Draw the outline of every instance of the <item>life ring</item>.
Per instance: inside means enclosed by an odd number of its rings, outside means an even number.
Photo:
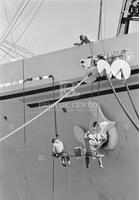
[[[106,135],[107,133],[107,140],[102,144],[101,148],[108,151],[111,151],[115,149],[118,143],[118,134],[115,126],[112,127],[111,127],[107,130]]]

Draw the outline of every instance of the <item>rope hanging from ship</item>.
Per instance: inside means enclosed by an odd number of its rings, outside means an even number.
[[[54,112],[54,121],[55,133],[55,137],[58,138],[59,134],[58,136],[57,125],[57,119],[56,110],[56,106],[55,105],[53,106]],[[55,103],[55,79],[53,75],[50,75],[51,79],[52,77],[53,91],[53,100]]]
[[[77,88],[84,82],[85,82],[86,79],[87,81],[88,75],[89,77],[91,73],[88,74],[74,87],[68,92],[59,99],[53,104],[44,110],[36,116],[29,121],[19,127],[10,133],[5,136],[1,138],[0,137],[0,142],[4,141],[5,140],[16,133],[20,130],[28,125],[37,119],[44,114],[49,110],[55,106],[59,103],[71,93]],[[27,142],[26,143],[27,145]]]
[[[112,73],[112,69],[107,61],[108,60],[103,57],[105,56],[101,56],[101,59],[100,57],[94,58],[91,59],[95,61],[94,66],[92,66],[92,75],[93,79],[97,77],[96,76],[98,77],[98,75],[97,73],[99,73],[99,76],[103,76],[105,75],[108,80],[109,83],[111,88],[114,93],[115,96],[123,110],[130,121],[139,133],[139,128],[136,123],[132,118],[130,114],[128,112],[124,105],[120,99],[114,88],[112,83],[110,79],[112,76],[112,75],[116,77],[118,73],[118,77],[120,72],[121,73],[121,68],[119,67],[115,72],[113,71]],[[90,70],[91,72],[91,65],[92,61],[87,62],[86,59],[82,59],[80,62],[81,66],[88,71]],[[113,62],[113,63],[117,65],[118,60],[120,61],[118,62],[122,62],[127,65],[129,64],[127,62],[123,60],[118,59]],[[134,105],[132,100],[132,105],[136,111],[136,114],[138,118],[138,113]],[[130,76],[130,70],[127,70],[127,75]],[[89,59],[91,58],[86,58]],[[125,76],[124,79],[125,81]],[[131,97],[130,100],[131,102]],[[120,75],[121,78],[121,74]],[[115,68],[114,69],[115,71]],[[97,69],[97,72],[96,71]]]
[[[120,104],[125,113],[131,122],[139,132],[139,128],[136,124],[132,119],[132,118],[126,110],[123,105],[123,104],[118,96],[118,95],[115,90],[113,86],[109,76],[108,77],[106,72],[105,74],[113,91],[116,97],[116,98]],[[126,81],[126,77],[125,79],[124,74],[122,70],[123,69],[120,69],[121,75],[121,76],[123,79],[123,81],[125,85],[127,91],[131,104],[138,119],[139,119],[139,114],[134,103],[132,99],[128,85]],[[138,17],[139,12],[139,8],[138,4],[134,6],[132,4],[131,2],[131,4],[128,9],[129,9],[129,13],[131,14],[130,18],[131,17],[133,16],[131,15]],[[99,20],[100,20],[98,32],[98,41],[100,38],[100,33],[102,26],[101,20],[102,14],[101,12],[100,15]],[[103,49],[103,53],[106,54],[105,51],[105,50],[102,40],[101,43]],[[100,2],[100,7],[102,7],[102,2]],[[125,2],[124,2],[125,4],[127,3]],[[126,9],[126,4],[125,7]],[[93,59],[93,56],[92,57]]]
[[[116,60],[112,63],[111,67],[111,71],[112,75],[118,79],[118,80],[122,80],[125,85],[128,96],[132,106],[137,117],[139,120],[139,115],[135,105],[132,99],[128,85],[126,79],[128,79],[130,77],[131,71],[129,64],[123,59],[116,58]]]
[[[130,121],[137,130],[139,133],[139,128],[134,121],[131,116],[128,112],[121,100],[117,93],[116,94],[116,90],[115,90],[111,81],[110,77],[113,75],[117,78],[119,76],[120,76],[120,80],[124,75],[124,80],[126,80],[123,70],[120,68],[121,66],[118,67],[118,69],[116,69],[116,71],[115,72],[115,68],[111,68],[110,69],[109,64],[104,58],[104,63],[105,61],[104,65],[106,64],[107,66],[108,67],[104,66],[100,66],[103,68],[100,70],[104,71],[104,75],[105,74],[111,88],[115,96],[123,110]],[[122,62],[122,64],[126,64],[127,65],[126,67],[128,66],[126,62],[122,60],[119,59],[113,62],[115,64],[116,68],[118,63],[119,65],[119,62]],[[130,71],[128,68],[126,73],[125,71],[127,77],[128,79],[130,75]],[[121,72],[122,70],[122,74]],[[135,106],[134,107],[135,109]]]
[[[131,116],[128,112],[124,105],[120,99],[114,88],[110,79],[108,75],[106,75],[106,76],[111,88],[112,88],[114,94],[120,105],[128,118],[131,122],[138,132],[139,132],[139,128],[134,121]]]
[[[52,156],[52,200],[54,200],[55,186],[55,163],[54,156]],[[55,134],[55,138],[58,139],[59,135],[58,136],[57,123],[57,118],[56,111],[56,107],[54,104],[53,108],[54,114],[54,120]],[[50,75],[50,78],[52,78],[53,92],[53,101],[55,101],[55,79],[53,75]]]
[[[91,48],[91,44],[89,41],[88,45],[89,43],[89,47],[91,55],[90,57],[87,57],[91,59],[91,69],[93,66],[93,60],[92,62],[93,54],[93,49],[92,51],[93,46],[93,44]],[[97,101],[99,104],[99,92],[100,86],[100,82],[98,79],[97,92],[98,90],[97,97]],[[91,86],[92,98],[92,102],[93,100],[93,82],[95,82],[91,80]],[[96,118],[97,124],[99,119],[98,118],[98,113],[99,115],[98,111],[99,113],[99,109],[97,106],[97,120]],[[98,32],[98,34],[99,34],[99,33]]]
[[[133,108],[138,119],[139,121],[139,114],[132,99],[132,97],[130,93],[129,87],[125,78],[124,79],[124,75],[123,78],[124,80],[123,81],[125,85],[129,98]],[[121,73],[122,73],[122,72],[121,71]]]
[[[128,112],[127,113],[126,109],[123,104],[115,90],[110,79],[109,74],[108,76],[105,70],[106,79],[107,78],[111,88],[112,88],[113,91],[115,96],[118,101],[120,105],[124,111],[126,115],[137,130],[138,131],[139,131],[139,127],[136,124],[132,119],[132,118]],[[132,106],[138,119],[139,119],[139,115],[132,99],[129,88],[123,73],[122,69],[120,69],[121,75],[123,78],[124,83],[130,100]],[[98,34],[98,38],[96,39],[100,40],[102,28],[102,21],[101,23],[102,17],[102,1],[100,1],[100,8],[99,19]],[[89,41],[89,46],[91,54],[91,58],[92,58],[90,63],[91,63],[91,68],[93,67],[92,64],[93,61],[94,63],[95,65],[95,63],[92,51],[91,44]],[[99,80],[98,83],[98,97],[99,95],[99,89],[100,85],[99,84]],[[102,47],[105,55],[105,50],[102,42],[101,41],[102,45]],[[98,62],[100,58],[98,56],[97,60]],[[85,61],[82,61],[81,65],[83,66],[83,62]],[[103,58],[104,60],[106,59],[102,56],[102,60]],[[87,71],[90,68],[90,65],[89,68],[87,67]],[[98,113],[97,115],[97,122],[98,120]],[[97,64],[97,63],[96,61],[96,66]],[[111,73],[110,70],[109,73]],[[88,58],[90,58],[89,56]]]
[[[109,76],[107,76],[107,73],[105,73],[111,87],[116,97],[116,98],[120,104],[125,113],[131,122],[139,132],[139,128],[136,124],[132,119],[132,118],[129,114],[124,107],[124,106],[115,90],[113,86]],[[139,115],[136,108],[131,96],[130,91],[128,85],[126,81],[126,77],[125,79],[124,74],[122,70],[123,69],[120,69],[121,75],[123,79],[123,81],[125,85],[130,101],[133,108],[138,119],[139,119]],[[102,17],[102,13],[100,12],[99,20],[100,24],[99,22],[98,35],[98,41],[100,38],[100,33],[102,29],[102,25],[101,21]],[[104,55],[105,54],[105,50],[102,40],[101,42],[103,50]],[[100,1],[100,7],[102,7],[102,1]],[[100,11],[102,10],[101,8]],[[135,10],[134,11],[135,13]],[[93,56],[92,57],[93,59]]]

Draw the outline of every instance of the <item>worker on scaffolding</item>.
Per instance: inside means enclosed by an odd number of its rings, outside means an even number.
[[[102,157],[104,157],[104,155],[98,153],[98,151],[103,143],[106,141],[106,135],[102,133],[99,125],[97,122],[94,122],[92,128],[91,126],[90,130],[85,133],[84,138],[86,146],[86,153],[85,157],[86,165],[87,169],[89,167],[90,157],[92,157],[92,159],[97,159],[98,163],[100,168],[104,168],[103,165],[102,161]]]
[[[95,121],[94,123],[93,121],[93,125],[91,129],[90,127],[90,132],[92,133],[93,137],[95,137],[99,145],[99,149],[102,145],[102,143],[103,145],[105,141],[106,143],[107,138],[107,134],[104,132],[102,132],[101,125],[102,124],[106,122],[101,122],[99,123]]]
[[[68,153],[64,150],[64,146],[62,141],[60,141],[57,137],[56,139],[52,139],[53,148],[52,149],[52,155],[57,158],[61,157],[62,163],[62,164],[64,167],[69,166],[70,166],[70,157]]]

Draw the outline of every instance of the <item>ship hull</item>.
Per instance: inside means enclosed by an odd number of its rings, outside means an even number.
[[[116,122],[116,128],[118,135],[118,144],[115,149],[111,151],[103,150],[100,151],[105,155],[103,159],[104,169],[100,169],[96,160],[90,160],[90,164],[89,168],[85,168],[85,161],[84,157],[77,159],[71,156],[71,167],[63,168],[60,159],[54,159],[54,163],[51,155],[52,145],[51,141],[55,136],[55,130],[54,113],[52,108],[37,119],[0,143],[1,155],[0,182],[1,194],[1,199],[5,200],[28,199],[53,199],[60,200],[64,199],[71,200],[82,200],[86,199],[101,200],[107,199],[114,200],[135,200],[139,198],[138,188],[139,184],[139,134],[125,114],[116,99],[105,77],[100,77],[92,84],[84,83],[69,96],[56,106],[57,126],[59,137],[64,143],[65,148],[72,156],[74,153],[74,148],[79,146],[84,148],[83,144],[78,141],[74,134],[74,126],[79,126],[85,130],[89,130],[89,123],[96,120],[96,116],[91,113],[89,107],[92,102],[97,102],[100,106],[106,118]],[[62,52],[50,55],[45,57],[44,55],[37,58],[24,61],[19,61],[14,64],[3,66],[1,68],[1,75],[3,83],[30,79],[28,78],[39,77],[49,73],[54,75],[55,79],[55,100],[57,100],[79,82],[86,72],[79,65],[81,59],[90,56],[89,45],[64,51],[67,57]],[[54,102],[52,80],[40,80],[36,81],[32,80],[22,84],[14,84],[10,86],[1,87],[0,100],[0,115],[1,126],[0,128],[1,138],[5,136],[28,121],[32,119],[47,108]],[[132,97],[137,110],[139,111],[139,83],[138,68],[137,47],[133,42],[139,37],[137,33],[128,39],[133,43],[130,45],[126,37],[119,37],[120,41],[126,41],[121,44],[120,43],[115,47],[113,43],[114,39],[103,42],[107,50],[112,51],[113,47],[119,49],[118,50],[131,48],[135,56],[132,65],[132,74],[128,81],[129,86]],[[125,86],[122,81],[112,79],[112,82],[121,100],[137,125],[139,124],[136,116],[130,102]],[[103,53],[99,42],[96,48],[95,55]],[[46,64],[47,60],[49,66],[45,68]],[[49,64],[54,62],[51,68]],[[68,67],[65,67],[67,61]],[[38,63],[41,63],[40,68]],[[6,73],[9,74],[7,78]]]

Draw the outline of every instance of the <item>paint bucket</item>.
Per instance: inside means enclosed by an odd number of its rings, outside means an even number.
[[[76,147],[75,146],[74,151],[76,157],[81,157],[82,155],[82,150],[81,152],[82,148],[80,147]]]

